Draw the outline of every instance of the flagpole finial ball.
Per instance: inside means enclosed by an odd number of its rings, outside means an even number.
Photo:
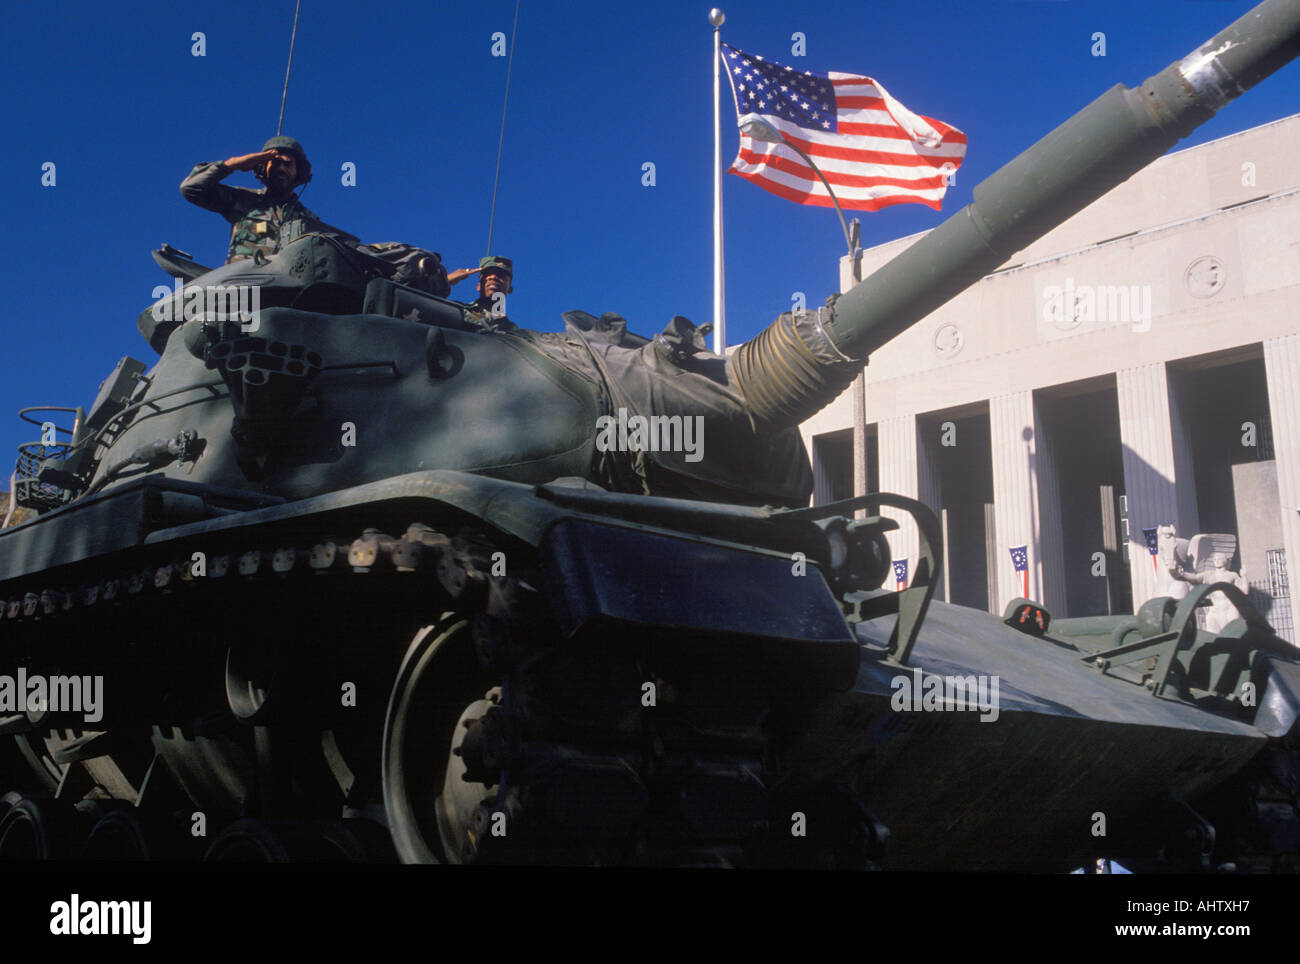
[[[717,8],[711,8],[709,15],[709,22],[715,27],[719,27],[725,22],[725,15],[723,11]]]

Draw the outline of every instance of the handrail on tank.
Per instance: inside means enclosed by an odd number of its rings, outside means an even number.
[[[18,417],[30,424],[43,428],[46,422],[32,418],[26,413],[33,412],[51,412],[78,413],[83,410],[79,407],[51,406],[29,406],[19,410]],[[73,429],[68,429],[55,425],[56,431],[73,436],[79,426],[75,422]]]
[[[918,561],[908,588],[898,592],[897,619],[889,640],[888,651],[891,657],[900,664],[905,664],[915,643],[936,587],[937,574],[942,571],[943,561],[942,535],[938,519],[930,508],[922,502],[896,494],[877,492],[812,507],[774,512],[772,517],[780,519],[813,519],[833,515],[852,516],[855,510],[886,506],[902,509],[912,516],[918,527]]]

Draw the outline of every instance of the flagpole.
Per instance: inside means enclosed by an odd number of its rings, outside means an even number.
[[[712,8],[708,18],[714,29],[713,72],[714,122],[714,158],[713,165],[714,187],[714,211],[713,216],[714,238],[713,266],[714,270],[713,310],[713,333],[714,353],[721,355],[725,352],[726,345],[725,322],[725,295],[723,257],[722,179],[720,83],[720,28],[725,20],[725,14],[719,8]]]
[[[865,385],[865,368],[861,368],[853,382],[853,422],[852,429],[854,474],[853,491],[855,499],[868,493],[868,480],[866,448]],[[851,223],[849,247],[852,287],[861,282],[862,261],[861,254],[861,222],[855,217]],[[865,518],[866,510],[860,510],[854,514],[857,519]]]

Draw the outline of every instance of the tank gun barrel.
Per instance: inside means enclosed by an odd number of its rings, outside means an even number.
[[[868,354],[908,328],[1168,150],[1232,100],[1300,55],[1300,0],[1265,0],[1218,34],[1135,89],[1115,86],[974,188],[973,201],[838,299],[829,318],[801,320],[787,314],[738,350],[732,368],[756,415],[767,423],[792,424],[816,412],[841,392]]]

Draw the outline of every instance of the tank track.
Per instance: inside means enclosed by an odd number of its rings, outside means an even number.
[[[454,536],[417,522],[397,538],[372,527],[350,541],[306,532],[244,532],[131,550],[36,583],[0,587],[0,674],[103,676],[101,721],[68,711],[0,712],[0,791],[0,857],[172,857],[226,860],[393,860],[418,860],[555,865],[734,865],[748,862],[768,820],[770,685],[748,681],[743,667],[702,653],[663,655],[638,645],[565,648],[554,629],[527,547],[500,544],[466,529]],[[434,672],[408,672],[435,634],[441,640]],[[400,754],[389,743],[399,730],[409,735]],[[448,785],[442,798],[428,787]]]

